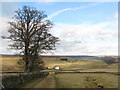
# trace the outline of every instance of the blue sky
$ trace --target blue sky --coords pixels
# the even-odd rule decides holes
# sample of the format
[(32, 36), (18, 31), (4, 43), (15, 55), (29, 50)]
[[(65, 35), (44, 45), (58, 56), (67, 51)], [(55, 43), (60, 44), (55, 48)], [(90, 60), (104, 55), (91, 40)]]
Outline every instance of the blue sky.
[[(87, 6), (89, 6), (91, 7), (87, 7), (89, 8), (75, 10), (75, 11), (70, 10), (63, 12), (65, 13), (61, 13), (56, 17), (52, 17), (54, 18), (50, 19), (56, 23), (70, 23), (74, 22), (76, 24), (80, 23), (87, 20), (87, 21), (98, 22), (105, 20), (108, 20), (108, 17), (113, 14), (114, 14), (116, 10), (117, 13), (118, 3), (116, 2), (95, 2), (97, 3), (89, 2), (60, 2), (52, 3), (54, 2), (49, 3), (35, 2), (36, 3), (32, 2), (33, 3), (29, 2), (21, 2), (23, 3), (18, 2), (14, 3), (10, 2), (6, 3), (8, 2), (4, 3), (3, 4), (3, 10), (2, 14), (8, 16), (8, 13), (13, 13), (13, 8), (14, 6), (19, 8), (21, 8), (25, 5), (31, 6), (34, 7), (39, 10), (46, 11), (44, 12), (48, 15), (54, 14), (53, 13), (58, 11), (61, 10), (68, 8), (77, 8)], [(95, 6), (91, 6), (89, 5), (93, 5), (91, 4), (96, 4)], [(13, 5), (15, 5), (11, 7), (8, 6)], [(16, 7), (15, 9), (17, 9)], [(11, 16), (13, 16), (12, 14)]]
[[(68, 55), (87, 55), (117, 55), (118, 45), (118, 40), (117, 36), (118, 30), (118, 22), (117, 24), (118, 16), (118, 3), (116, 2), (46, 2), (48, 3), (42, 2), (5, 2), (7, 3), (2, 3), (2, 15), (0, 18), (3, 19), (4, 22), (0, 22), (3, 24), (3, 28), (4, 30), (2, 32), (4, 35), (6, 30), (7, 31), (6, 27), (7, 23), (6, 23), (9, 19), (11, 17), (16, 13), (13, 12), (19, 8), (21, 8), (25, 5), (29, 5), (28, 6), (34, 7), (39, 10), (44, 11), (48, 15), (48, 19), (49, 19), (54, 22), (55, 25), (54, 28), (50, 31), (55, 35), (61, 38), (60, 44), (61, 45), (57, 46), (57, 50), (55, 51), (54, 52), (55, 55), (63, 55), (61, 54)], [(0, 54), (1, 53), (9, 53), (6, 48), (7, 46), (7, 41), (2, 40), (4, 41), (2, 42), (6, 44), (6, 46), (2, 46)], [(114, 46), (113, 44), (114, 42)]]

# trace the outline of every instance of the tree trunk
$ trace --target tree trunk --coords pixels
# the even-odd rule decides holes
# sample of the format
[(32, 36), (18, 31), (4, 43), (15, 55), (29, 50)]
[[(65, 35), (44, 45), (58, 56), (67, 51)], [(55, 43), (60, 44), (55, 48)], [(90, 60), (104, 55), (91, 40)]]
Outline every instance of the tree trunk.
[(30, 63), (29, 58), (29, 47), (28, 49), (29, 45), (29, 37), (28, 32), (29, 28), (28, 30), (29, 24), (29, 22), (27, 22), (27, 29), (25, 35), (26, 35), (25, 42), (25, 61), (26, 59), (25, 66), (25, 70), (26, 72), (29, 71), (29, 61)]
[(28, 71), (29, 69), (29, 58), (28, 47), (28, 43), (24, 44), (26, 45), (25, 48), (25, 71)]

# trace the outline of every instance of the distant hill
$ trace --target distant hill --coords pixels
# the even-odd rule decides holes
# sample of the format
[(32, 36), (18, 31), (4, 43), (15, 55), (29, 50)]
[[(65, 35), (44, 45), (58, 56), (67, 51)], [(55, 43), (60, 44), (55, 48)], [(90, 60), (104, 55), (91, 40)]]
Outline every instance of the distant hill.
[[(94, 56), (80, 55), (75, 55), (77, 56), (69, 55), (40, 55), (43, 57), (55, 57), (53, 58), (65, 57), (77, 59), (88, 60), (103, 60), (105, 63), (110, 64), (114, 63), (118, 63), (118, 61), (120, 58), (120, 57), (116, 56)], [(0, 56), (5, 57), (22, 57), (22, 55), (10, 55), (4, 54), (0, 54)]]
[(17, 55), (5, 54), (0, 54), (0, 57), (21, 57), (23, 55)]
[(83, 55), (79, 56), (65, 56), (63, 57), (67, 57), (79, 59), (87, 59), (92, 60), (90, 59), (94, 60), (93, 59), (95, 60), (99, 58), (96, 56), (86, 56), (88, 55), (84, 56), (85, 55), (81, 56)]
[(118, 61), (120, 58), (116, 56), (65, 56), (63, 57), (67, 57), (79, 59), (82, 59), (85, 60), (83, 59), (87, 60), (85, 59), (90, 60), (102, 60), (106, 63), (109, 64), (118, 63)]

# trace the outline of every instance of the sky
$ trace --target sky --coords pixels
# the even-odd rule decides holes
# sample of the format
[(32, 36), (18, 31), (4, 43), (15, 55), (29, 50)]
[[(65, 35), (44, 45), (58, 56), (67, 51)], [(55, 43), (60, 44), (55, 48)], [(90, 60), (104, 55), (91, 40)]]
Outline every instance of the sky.
[[(7, 32), (7, 26), (8, 26), (7, 22), (11, 20), (10, 18), (14, 16), (16, 12), (13, 12), (19, 8), (21, 8), (25, 5), (33, 7), (37, 9), (38, 10), (45, 11), (45, 12), (48, 16), (47, 20), (48, 19), (49, 19), (55, 24), (51, 31), (52, 34), (60, 38), (60, 44), (57, 45), (55, 51), (53, 51), (52, 55), (118, 55), (118, 2), (55, 2), (55, 0), (52, 0), (52, 2), (49, 2), (46, 0), (46, 2), (4, 2), (0, 3), (2, 8), (1, 7), (0, 18), (0, 25), (1, 30), (0, 31), (1, 35), (5, 35)], [(14, 54), (18, 53), (18, 52), (14, 50), (12, 51), (8, 49), (7, 49), (10, 42), (6, 40), (4, 40), (0, 38), (0, 43), (1, 41), (0, 48), (0, 54)], [(51, 53), (47, 53), (47, 55), (51, 55)]]

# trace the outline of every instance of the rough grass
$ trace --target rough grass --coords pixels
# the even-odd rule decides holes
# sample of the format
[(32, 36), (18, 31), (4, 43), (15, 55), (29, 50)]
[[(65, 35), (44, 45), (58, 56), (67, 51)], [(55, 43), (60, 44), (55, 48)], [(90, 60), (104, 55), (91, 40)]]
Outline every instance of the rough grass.
[(2, 71), (21, 71), (21, 68), (18, 67), (20, 66), (16, 63), (20, 60), (18, 59), (21, 59), (21, 57), (0, 57), (2, 61)]
[(98, 85), (101, 85), (105, 88), (118, 88), (118, 76), (111, 74), (57, 74), (55, 75), (56, 83), (57, 87), (60, 88), (98, 88)]
[[(70, 62), (62, 61), (58, 58), (51, 58), (53, 57), (49, 58), (45, 57), (41, 59), (44, 61), (44, 65), (49, 66), (47, 67), (52, 68), (57, 65), (63, 70), (75, 70), (79, 71), (92, 72), (96, 72), (94, 71), (100, 72), (98, 71), (105, 72), (118, 72), (118, 64), (117, 63), (109, 65), (104, 62), (105, 61), (99, 60), (79, 60), (79, 59), (75, 62)], [(71, 58), (69, 58), (72, 60), (75, 60)], [(84, 70), (81, 70), (82, 69)]]
[[(55, 74), (56, 87), (59, 88), (98, 88), (98, 86), (99, 84), (104, 86), (104, 88), (117, 88), (118, 86), (118, 77), (117, 75), (109, 74), (98, 73), (96, 74), (88, 74), (78, 73), (72, 74), (74, 73), (69, 73), (70, 74), (64, 73), (66, 74)], [(52, 58), (44, 57), (42, 59), (44, 63), (44, 66), (48, 66), (50, 69), (57, 65), (63, 70), (67, 70), (67, 73), (69, 69), (70, 70), (76, 71), (85, 72), (97, 72), (101, 71), (110, 72), (117, 72), (118, 70), (118, 63), (113, 64), (109, 65), (104, 62), (105, 61), (99, 60), (83, 60), (77, 59), (77, 62), (76, 59), (68, 58), (73, 61), (75, 62), (72, 62), (62, 61), (58, 58), (56, 58), (50, 57)], [(21, 57), (3, 57), (2, 59), (1, 57), (2, 65), (2, 71), (22, 71), (22, 70), (17, 63), (20, 58), (21, 60)], [(42, 83), (47, 83), (50, 78), (48, 78)], [(41, 83), (39, 79), (37, 82)], [(50, 70), (53, 72), (54, 72), (54, 70)], [(38, 85), (38, 83), (36, 87), (40, 86)], [(62, 71), (60, 72), (64, 72), (66, 71)], [(94, 81), (92, 80), (97, 79)], [(49, 69), (48, 72), (50, 71)]]
[[(118, 63), (113, 64), (109, 65), (104, 62), (105, 61), (99, 60), (84, 60), (76, 59), (78, 60), (71, 58), (68, 59), (75, 62), (73, 62), (61, 61), (60, 58), (55, 58), (51, 57), (47, 58), (49, 57), (43, 57), (42, 59), (44, 63), (43, 65), (46, 66), (48, 66), (50, 69), (57, 65), (63, 70), (74, 70), (78, 71), (93, 72), (98, 71), (113, 72), (118, 72)], [(2, 71), (23, 71), (22, 67), (21, 69), (20, 67), (17, 63), (21, 57), (0, 57), (0, 61), (2, 62)], [(81, 70), (82, 69), (84, 70)]]

